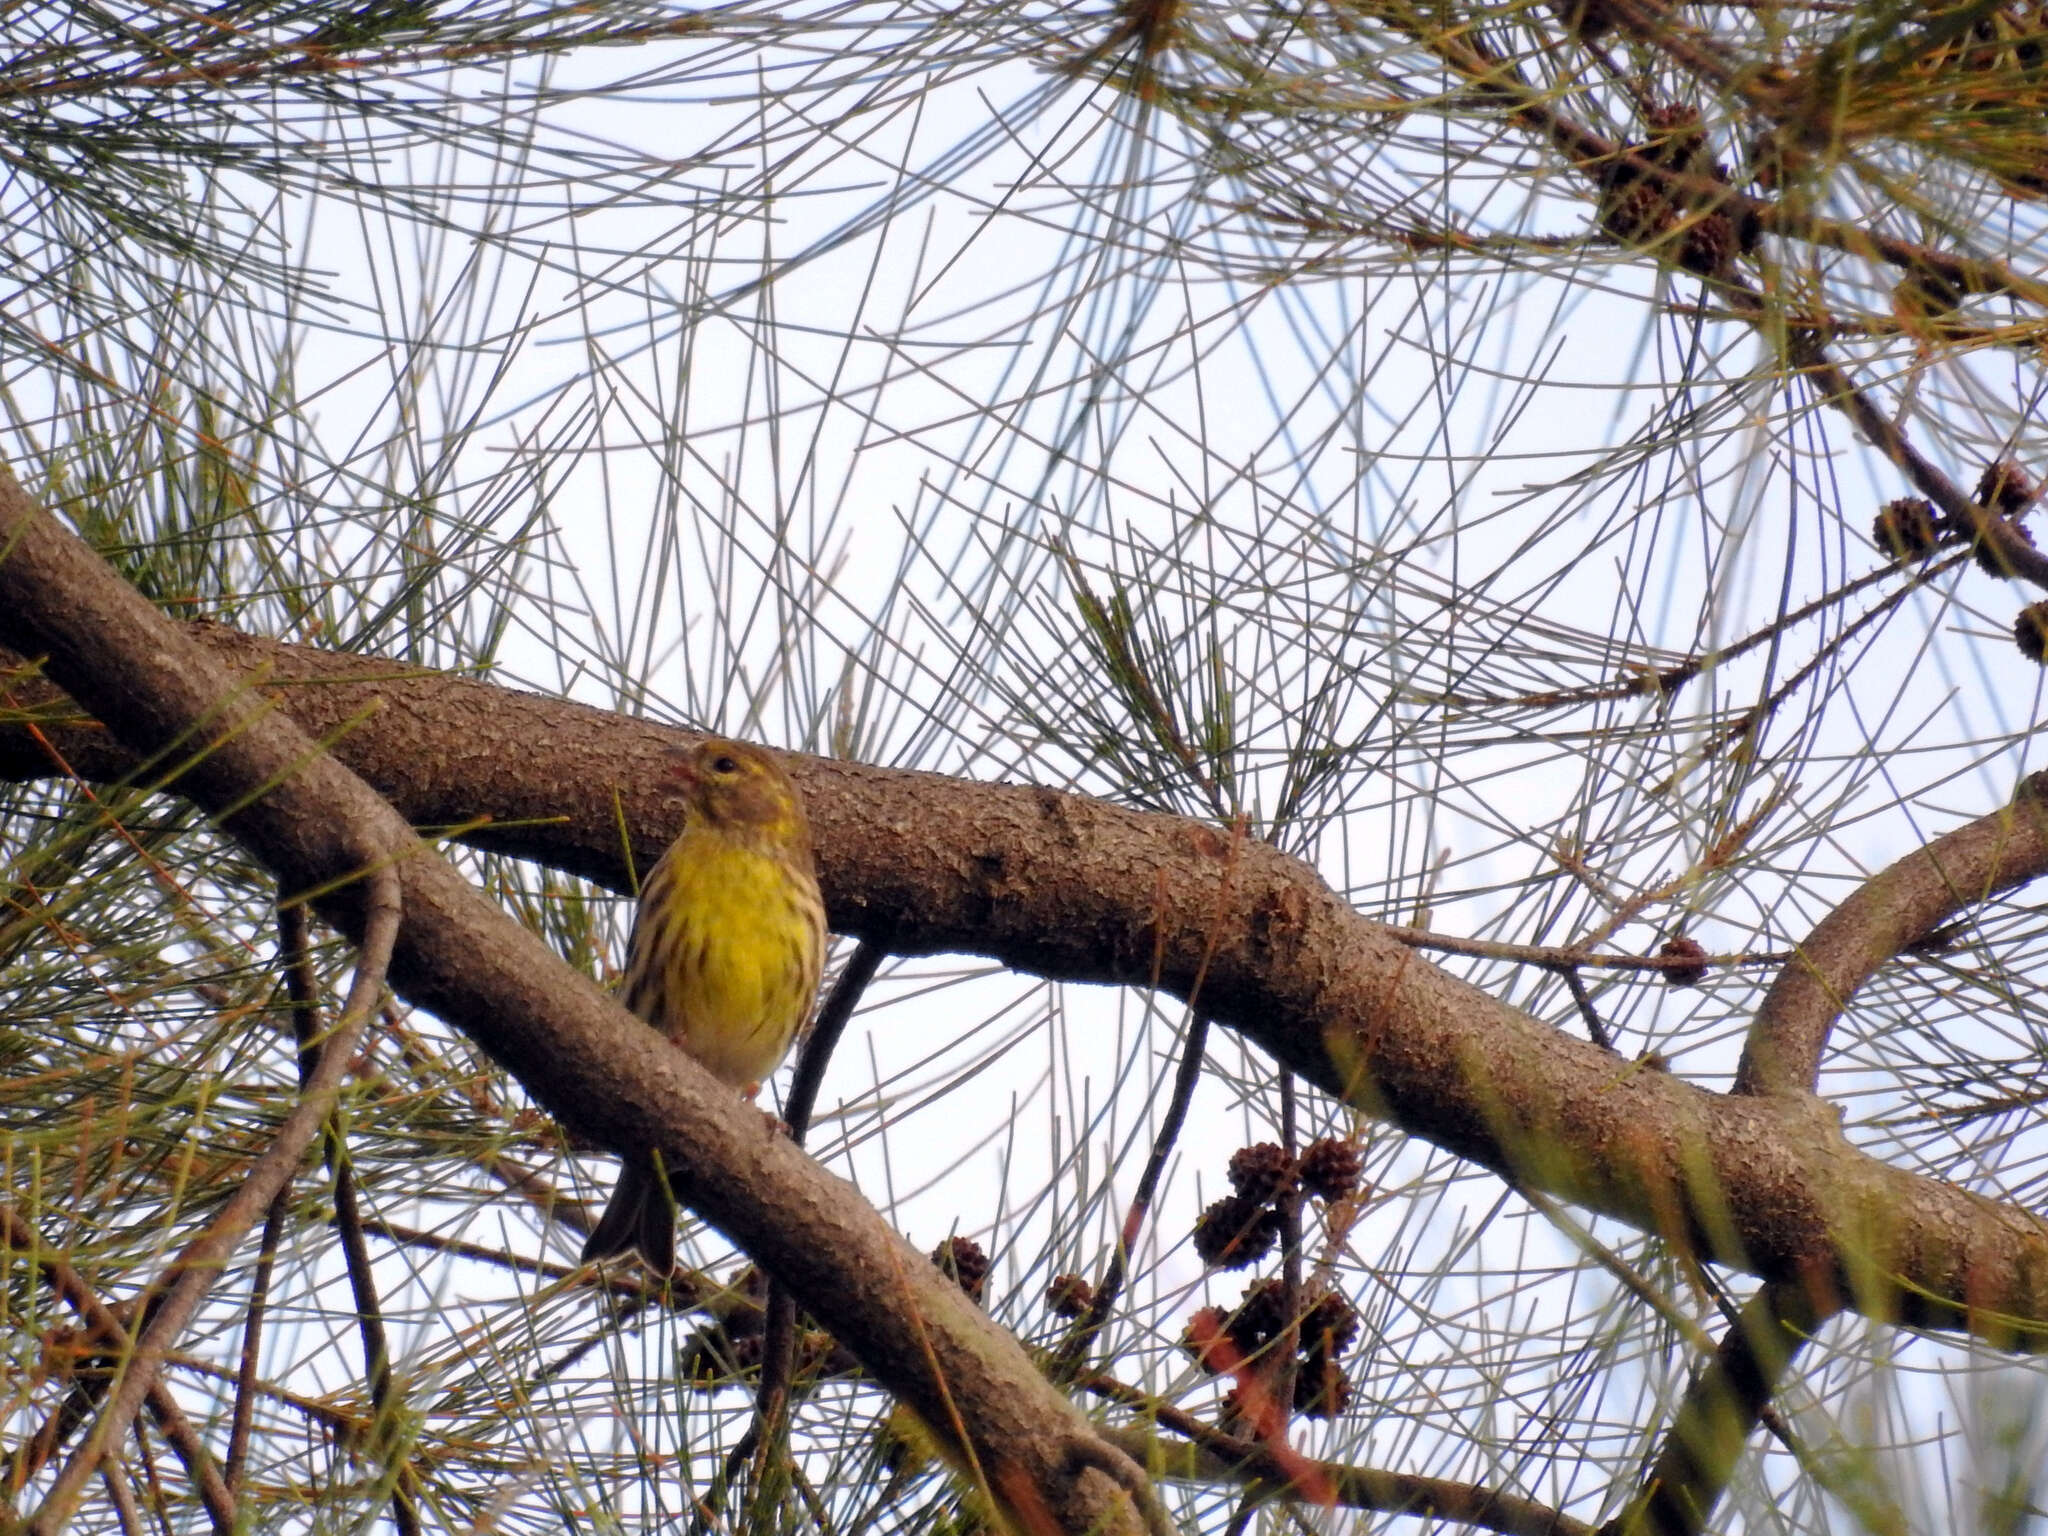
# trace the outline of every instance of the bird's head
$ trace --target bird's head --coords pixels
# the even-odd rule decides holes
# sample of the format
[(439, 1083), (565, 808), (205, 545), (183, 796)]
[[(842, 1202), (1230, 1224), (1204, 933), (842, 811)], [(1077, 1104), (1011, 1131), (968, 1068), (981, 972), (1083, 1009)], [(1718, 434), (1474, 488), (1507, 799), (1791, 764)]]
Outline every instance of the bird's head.
[(679, 753), (671, 772), (683, 790), (689, 821), (742, 839), (809, 850), (809, 835), (799, 793), (784, 771), (763, 751), (746, 743), (712, 737)]

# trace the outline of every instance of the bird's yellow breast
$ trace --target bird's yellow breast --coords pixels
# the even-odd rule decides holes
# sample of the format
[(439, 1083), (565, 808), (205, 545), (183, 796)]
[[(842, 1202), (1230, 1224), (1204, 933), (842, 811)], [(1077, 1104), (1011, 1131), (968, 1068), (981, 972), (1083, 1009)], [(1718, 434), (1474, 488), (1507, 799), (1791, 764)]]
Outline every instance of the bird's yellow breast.
[[(760, 1082), (776, 1069), (810, 1011), (822, 957), (822, 927), (814, 892), (778, 858), (716, 831), (700, 827), (684, 831), (649, 874), (627, 971), (625, 1001), (634, 1012), (666, 1033), (721, 1079), (743, 1087)], [(667, 913), (667, 922), (652, 919), (656, 909)]]

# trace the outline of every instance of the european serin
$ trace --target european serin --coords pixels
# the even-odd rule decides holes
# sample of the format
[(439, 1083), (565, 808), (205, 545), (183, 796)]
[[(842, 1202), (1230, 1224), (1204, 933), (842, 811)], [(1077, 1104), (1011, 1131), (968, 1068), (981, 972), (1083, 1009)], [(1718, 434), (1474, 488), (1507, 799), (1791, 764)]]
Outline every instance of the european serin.
[[(719, 1077), (751, 1097), (779, 1065), (811, 1015), (826, 945), (825, 911), (815, 877), (809, 829), (798, 791), (782, 769), (761, 750), (732, 740), (710, 739), (680, 754), (674, 773), (685, 795), (684, 828), (650, 872), (641, 890), (623, 984), (624, 1003)], [(651, 1157), (628, 1157), (615, 1192), (582, 1250), (585, 1262), (638, 1251), (659, 1275), (668, 1275), (674, 1264), (674, 1202)]]

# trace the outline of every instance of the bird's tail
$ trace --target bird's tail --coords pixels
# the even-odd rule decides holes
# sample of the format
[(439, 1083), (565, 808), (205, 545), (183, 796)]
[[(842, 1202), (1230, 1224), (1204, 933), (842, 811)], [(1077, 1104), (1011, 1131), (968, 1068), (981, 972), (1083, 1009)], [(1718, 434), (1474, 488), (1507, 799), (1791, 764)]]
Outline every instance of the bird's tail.
[(581, 1257), (586, 1263), (638, 1252), (659, 1277), (669, 1275), (675, 1263), (675, 1222), (672, 1196), (650, 1161), (629, 1158), (622, 1166), (620, 1179), (603, 1213), (586, 1240)]

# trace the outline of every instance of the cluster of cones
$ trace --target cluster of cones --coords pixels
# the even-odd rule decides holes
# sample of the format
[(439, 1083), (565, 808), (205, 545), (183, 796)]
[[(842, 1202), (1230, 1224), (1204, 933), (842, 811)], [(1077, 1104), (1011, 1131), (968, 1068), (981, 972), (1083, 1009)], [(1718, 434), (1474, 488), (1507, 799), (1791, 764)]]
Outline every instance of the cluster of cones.
[(1361, 1170), (1359, 1152), (1347, 1142), (1329, 1137), (1312, 1143), (1298, 1160), (1274, 1143), (1261, 1143), (1239, 1149), (1229, 1160), (1228, 1176), (1235, 1193), (1208, 1206), (1198, 1219), (1192, 1236), (1196, 1252), (1206, 1264), (1229, 1269), (1245, 1268), (1263, 1259), (1277, 1244), (1282, 1230), (1280, 1203), (1298, 1190), (1329, 1202), (1346, 1199), (1356, 1191)]
[(1729, 275), (1737, 258), (1756, 248), (1761, 226), (1745, 202), (1720, 189), (1731, 186), (1729, 170), (1716, 161), (1701, 113), (1690, 105), (1662, 102), (1645, 110), (1646, 137), (1623, 145), (1614, 155), (1582, 165), (1597, 186), (1597, 216), (1603, 228), (1615, 239), (1705, 278)]
[[(2014, 559), (1990, 537), (1980, 537), (1976, 524), (1940, 512), (1925, 498), (1906, 497), (1886, 503), (1873, 520), (1872, 541), (1897, 565), (1906, 565), (1928, 557), (1944, 546), (1969, 546), (1974, 559), (1990, 576), (2012, 578)], [(2000, 459), (1986, 467), (1974, 488), (1973, 500), (2027, 547), (2036, 541), (2022, 520), (2040, 498), (2041, 486), (2012, 460)], [(2048, 603), (2035, 603), (2022, 608), (2014, 623), (2014, 641), (2022, 653), (2037, 663), (2048, 662)]]
[[(1236, 1309), (1203, 1308), (1190, 1318), (1187, 1346), (1206, 1370), (1239, 1373), (1241, 1383), (1225, 1400), (1225, 1424), (1247, 1428), (1255, 1418), (1244, 1402), (1247, 1372), (1270, 1380), (1290, 1335), (1294, 1410), (1309, 1417), (1330, 1418), (1345, 1412), (1353, 1393), (1341, 1359), (1357, 1340), (1360, 1317), (1345, 1297), (1324, 1288), (1302, 1296), (1290, 1307), (1287, 1283), (1278, 1277), (1252, 1281)], [(1286, 1226), (1282, 1206), (1301, 1197), (1340, 1202), (1357, 1194), (1363, 1165), (1356, 1146), (1328, 1137), (1311, 1144), (1298, 1158), (1272, 1142), (1244, 1147), (1231, 1157), (1227, 1170), (1234, 1193), (1204, 1209), (1195, 1226), (1194, 1247), (1206, 1263), (1227, 1268), (1247, 1268), (1272, 1252)], [(742, 1383), (761, 1369), (766, 1322), (767, 1279), (750, 1264), (735, 1273), (725, 1291), (705, 1307), (710, 1319), (695, 1335), (685, 1355), (685, 1377), (701, 1392)], [(813, 1318), (798, 1315), (795, 1369), (805, 1376), (853, 1374), (859, 1365)], [(930, 1260), (977, 1303), (983, 1296), (991, 1262), (973, 1239), (953, 1236), (938, 1244)], [(1046, 1305), (1061, 1318), (1082, 1318), (1096, 1300), (1091, 1284), (1078, 1274), (1060, 1274), (1047, 1286)]]
[[(1291, 1366), (1293, 1410), (1311, 1418), (1334, 1418), (1348, 1408), (1353, 1389), (1341, 1361), (1358, 1336), (1359, 1316), (1349, 1301), (1337, 1292), (1321, 1288), (1290, 1302), (1288, 1284), (1276, 1276), (1252, 1281), (1236, 1308), (1204, 1307), (1190, 1317), (1183, 1344), (1206, 1371), (1237, 1374), (1240, 1382), (1225, 1399), (1225, 1425), (1255, 1427), (1259, 1417), (1246, 1401), (1249, 1376), (1257, 1376), (1266, 1391), (1282, 1365)], [(1243, 1269), (1271, 1253), (1285, 1228), (1283, 1205), (1301, 1195), (1332, 1202), (1350, 1200), (1358, 1191), (1362, 1165), (1358, 1149), (1347, 1141), (1328, 1138), (1312, 1143), (1298, 1159), (1276, 1144), (1262, 1143), (1239, 1149), (1226, 1168), (1234, 1193), (1203, 1210), (1192, 1237), (1199, 1257), (1212, 1266)]]

